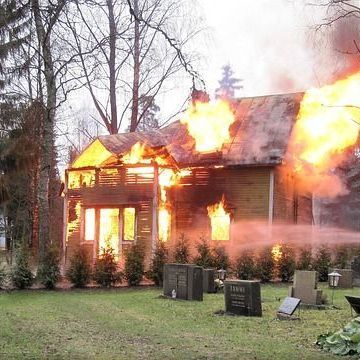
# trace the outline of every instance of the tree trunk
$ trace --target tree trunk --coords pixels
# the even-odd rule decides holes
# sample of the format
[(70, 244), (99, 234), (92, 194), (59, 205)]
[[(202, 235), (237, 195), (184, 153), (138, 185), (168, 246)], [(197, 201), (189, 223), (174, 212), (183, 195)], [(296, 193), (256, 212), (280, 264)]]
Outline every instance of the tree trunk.
[(130, 132), (136, 131), (138, 118), (139, 98), (139, 92), (140, 70), (140, 37), (139, 20), (138, 22), (139, 16), (139, 7), (138, 0), (134, 0), (134, 33), (134, 69), (133, 78), (132, 101), (132, 108), (130, 128)]
[(110, 87), (110, 97), (111, 119), (111, 129), (110, 133), (114, 134), (118, 132), (117, 125), (117, 114), (116, 91), (116, 33), (117, 33), (115, 20), (114, 13), (114, 6), (112, 0), (107, 0), (108, 11), (109, 21), (109, 44), (110, 48), (109, 61), (108, 67), (109, 65)]
[(46, 107), (43, 112), (44, 116), (41, 138), (40, 156), (39, 165), (40, 163), (38, 190), (39, 222), (39, 262), (40, 264), (43, 260), (51, 240), (50, 233), (49, 193), (49, 183), (54, 143), (54, 125), (56, 105), (56, 91), (55, 74), (51, 50), (50, 31), (46, 33), (42, 19), (38, 0), (31, 0), (32, 11), (34, 16), (36, 31), (40, 44), (39, 52), (42, 53), (44, 65), (44, 73), (46, 85)]

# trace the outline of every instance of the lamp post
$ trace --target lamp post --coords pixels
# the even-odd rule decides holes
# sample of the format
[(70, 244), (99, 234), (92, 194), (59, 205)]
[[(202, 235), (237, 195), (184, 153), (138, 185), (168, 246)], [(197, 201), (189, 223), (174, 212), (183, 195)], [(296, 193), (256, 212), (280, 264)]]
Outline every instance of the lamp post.
[(329, 285), (332, 289), (332, 306), (333, 304), (334, 294), (334, 290), (337, 286), (338, 288), (339, 280), (342, 275), (335, 271), (332, 271), (332, 272), (328, 274), (329, 284)]

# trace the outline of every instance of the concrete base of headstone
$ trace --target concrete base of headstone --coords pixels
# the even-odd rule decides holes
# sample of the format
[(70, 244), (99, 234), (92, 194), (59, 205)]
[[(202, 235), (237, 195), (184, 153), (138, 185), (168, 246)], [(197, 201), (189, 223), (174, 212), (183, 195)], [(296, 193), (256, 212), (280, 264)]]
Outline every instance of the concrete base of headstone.
[(333, 272), (334, 271), (338, 272), (341, 276), (339, 279), (338, 288), (352, 288), (353, 286), (353, 271), (350, 269), (343, 269), (333, 268), (335, 269), (330, 269), (329, 272)]
[(277, 312), (277, 319), (280, 320), (285, 320), (289, 321), (294, 320), (300, 320), (300, 317), (299, 317), (292, 315), (284, 314), (280, 312)]

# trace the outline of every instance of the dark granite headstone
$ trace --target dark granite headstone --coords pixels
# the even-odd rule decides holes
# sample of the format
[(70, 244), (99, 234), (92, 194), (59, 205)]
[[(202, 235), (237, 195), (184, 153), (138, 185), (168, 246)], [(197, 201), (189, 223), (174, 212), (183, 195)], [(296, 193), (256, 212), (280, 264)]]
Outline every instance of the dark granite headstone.
[(299, 305), (301, 301), (300, 299), (291, 297), (286, 297), (283, 302), (280, 306), (278, 310), (278, 312), (284, 314), (292, 316), (293, 314)]
[(215, 283), (215, 269), (204, 269), (203, 272), (203, 291), (206, 293), (214, 293), (216, 292)]
[(345, 295), (345, 297), (354, 311), (357, 313), (355, 314), (360, 314), (360, 297), (352, 296)]
[(232, 314), (236, 315), (251, 316), (262, 316), (261, 298), (260, 287), (260, 282), (256, 281), (238, 280), (227, 280), (224, 282), (225, 304), (225, 311)]
[(164, 264), (164, 281), (163, 285), (164, 295), (167, 296), (172, 297), (173, 290), (175, 290), (176, 296), (177, 299), (190, 300), (194, 300), (203, 301), (203, 268), (192, 264)]

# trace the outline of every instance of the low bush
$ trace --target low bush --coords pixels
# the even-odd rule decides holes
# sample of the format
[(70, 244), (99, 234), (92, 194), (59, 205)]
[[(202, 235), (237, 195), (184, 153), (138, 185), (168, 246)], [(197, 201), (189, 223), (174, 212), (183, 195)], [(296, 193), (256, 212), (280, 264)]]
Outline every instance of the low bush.
[(243, 250), (240, 254), (235, 263), (235, 270), (237, 278), (245, 280), (253, 280), (256, 274), (256, 265), (254, 259), (254, 253), (249, 250)]
[(185, 234), (182, 233), (179, 238), (175, 244), (174, 249), (174, 255), (173, 253), (174, 261), (177, 263), (185, 264), (190, 262), (190, 257), (189, 242), (185, 235)]
[(217, 269), (222, 269), (226, 270), (231, 267), (230, 266), (230, 260), (228, 255), (224, 246), (217, 246), (213, 248), (213, 256), (212, 254), (213, 260), (213, 266)]
[(58, 249), (54, 247), (50, 247), (47, 251), (42, 262), (39, 266), (37, 274), (37, 278), (41, 284), (45, 286), (48, 289), (54, 289), (60, 277), (60, 258)]
[(15, 263), (11, 271), (11, 280), (14, 286), (19, 289), (23, 289), (31, 287), (34, 281), (34, 277), (29, 265), (28, 246), (23, 245), (15, 250)]
[(102, 252), (96, 261), (94, 267), (93, 278), (96, 283), (100, 285), (105, 287), (109, 287), (115, 284), (116, 282), (121, 281), (122, 275), (118, 270), (118, 268), (114, 253), (114, 249), (110, 248), (103, 248)]
[(160, 241), (159, 241), (156, 248), (149, 272), (148, 273), (148, 278), (152, 280), (154, 282), (156, 286), (162, 286), (163, 282), (163, 269), (165, 264), (166, 264), (168, 257), (168, 251), (164, 242)]
[(256, 273), (258, 278), (263, 282), (268, 282), (272, 280), (274, 273), (275, 267), (275, 263), (272, 254), (272, 248), (270, 247), (265, 247), (259, 252), (256, 263)]
[(327, 281), (328, 279), (329, 268), (332, 267), (332, 262), (330, 249), (325, 245), (321, 245), (317, 250), (316, 255), (313, 262), (313, 267), (319, 274), (319, 281)]
[(348, 261), (350, 257), (350, 248), (347, 246), (343, 244), (344, 245), (339, 245), (335, 247), (334, 252), (335, 253), (333, 265), (338, 268), (342, 268), (340, 269), (346, 268)]
[(144, 275), (144, 252), (142, 247), (138, 244), (134, 244), (125, 254), (125, 265), (124, 274), (129, 286), (138, 286), (140, 283)]
[(3, 288), (5, 286), (7, 279), (8, 275), (7, 271), (4, 266), (0, 266), (0, 288)]
[(302, 249), (301, 247), (298, 255), (298, 259), (296, 265), (296, 269), (301, 270), (312, 270), (313, 260), (312, 255), (312, 251), (310, 247), (303, 247)]
[(296, 267), (295, 253), (293, 249), (287, 245), (282, 245), (281, 248), (281, 255), (276, 265), (278, 274), (279, 278), (280, 277), (282, 282), (289, 282), (293, 275)]
[(90, 282), (91, 278), (91, 264), (88, 256), (84, 248), (79, 247), (71, 258), (70, 261), (70, 265), (66, 273), (67, 278), (74, 286), (79, 288), (84, 286)]
[(205, 237), (200, 237), (200, 241), (196, 246), (197, 251), (198, 253), (196, 257), (194, 259), (194, 263), (199, 266), (201, 266), (205, 268), (209, 268), (214, 267), (215, 260), (213, 254), (212, 255), (212, 250), (209, 243)]

